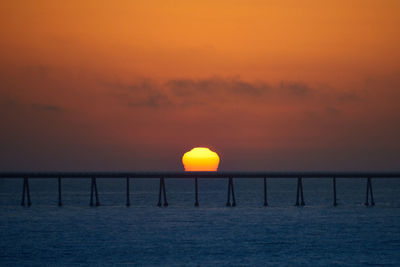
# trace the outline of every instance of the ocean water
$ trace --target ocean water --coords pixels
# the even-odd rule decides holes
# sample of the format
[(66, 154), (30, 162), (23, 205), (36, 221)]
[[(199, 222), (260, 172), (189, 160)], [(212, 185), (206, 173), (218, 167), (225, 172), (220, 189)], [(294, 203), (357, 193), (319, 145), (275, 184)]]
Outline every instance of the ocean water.
[(73, 265), (114, 265), (157, 266), (161, 265), (182, 266), (230, 266), (253, 265), (257, 266), (274, 265), (294, 266), (339, 265), (346, 266), (371, 265), (400, 266), (400, 179), (372, 179), (376, 206), (370, 207), (364, 206), (366, 186), (366, 179), (337, 179), (338, 207), (332, 207), (332, 181), (325, 179), (303, 179), (305, 207), (295, 207), (296, 179), (268, 179), (268, 207), (263, 207), (263, 179), (234, 179), (237, 207), (225, 207), (228, 179), (199, 179), (199, 197), (200, 207), (194, 207), (194, 183), (192, 179), (165, 179), (169, 207), (157, 207), (159, 181), (155, 179), (131, 179), (131, 207), (125, 207), (125, 179), (97, 179), (101, 207), (89, 207), (90, 179), (63, 179), (63, 207), (57, 207), (57, 180), (43, 179), (30, 179), (31, 198), (33, 205), (29, 208), (20, 206), (22, 185), (22, 180), (0, 179), (0, 266), (44, 265), (48, 266)]

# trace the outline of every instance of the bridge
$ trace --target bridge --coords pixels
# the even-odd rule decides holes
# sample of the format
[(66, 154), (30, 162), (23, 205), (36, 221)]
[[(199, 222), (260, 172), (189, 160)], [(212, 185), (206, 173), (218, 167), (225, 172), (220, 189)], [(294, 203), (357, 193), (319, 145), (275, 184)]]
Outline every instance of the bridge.
[(264, 183), (264, 206), (268, 206), (267, 195), (267, 179), (291, 178), (297, 180), (296, 206), (305, 206), (302, 179), (332, 179), (333, 199), (333, 205), (337, 207), (336, 194), (337, 196), (336, 183), (336, 179), (355, 178), (366, 180), (366, 189), (365, 206), (375, 205), (372, 188), (372, 179), (383, 178), (400, 178), (400, 172), (326, 172), (312, 171), (306, 172), (302, 171), (284, 172), (215, 172), (0, 172), (0, 179), (22, 179), (22, 195), (21, 206), (27, 205), (28, 207), (32, 205), (29, 187), (29, 179), (57, 179), (58, 183), (58, 205), (62, 207), (62, 179), (91, 179), (90, 198), (89, 206), (100, 206), (99, 195), (97, 185), (97, 179), (107, 178), (118, 179), (126, 179), (126, 206), (130, 206), (130, 180), (137, 178), (146, 178), (159, 179), (159, 194), (157, 206), (168, 206), (165, 183), (165, 179), (173, 178), (194, 179), (195, 198), (194, 205), (199, 207), (198, 194), (198, 179), (207, 178), (224, 178), (228, 179), (227, 201), (226, 206), (234, 207), (236, 204), (233, 179), (263, 179)]

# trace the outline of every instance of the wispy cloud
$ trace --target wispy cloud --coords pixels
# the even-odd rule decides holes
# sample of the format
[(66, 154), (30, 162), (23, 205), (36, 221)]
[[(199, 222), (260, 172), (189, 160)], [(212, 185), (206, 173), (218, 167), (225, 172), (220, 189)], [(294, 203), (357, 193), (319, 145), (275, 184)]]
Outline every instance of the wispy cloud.
[(182, 97), (199, 95), (204, 94), (213, 95), (217, 95), (221, 93), (243, 96), (257, 97), (264, 94), (268, 90), (270, 86), (264, 83), (255, 83), (247, 82), (236, 78), (225, 79), (217, 77), (201, 79), (196, 80), (188, 79), (174, 79), (167, 82), (164, 84), (177, 96)]
[(132, 97), (128, 102), (128, 106), (137, 107), (145, 107), (158, 108), (168, 106), (172, 104), (167, 95), (157, 90), (153, 90), (149, 92), (144, 96), (138, 98)]
[(306, 84), (301, 82), (281, 81), (279, 88), (282, 90), (286, 90), (292, 95), (302, 97), (310, 96), (314, 91), (314, 89), (310, 87), (310, 86)]
[[(341, 92), (329, 87), (328, 89), (324, 87), (313, 86), (307, 83), (295, 81), (283, 81), (274, 84), (265, 82), (246, 81), (236, 77), (210, 77), (198, 79), (171, 79), (163, 82), (159, 82), (149, 79), (142, 79), (131, 83), (111, 82), (103, 83), (118, 100), (122, 104), (133, 108), (144, 107), (157, 109), (164, 108), (199, 108), (229, 106), (241, 107), (246, 108), (260, 106), (293, 105), (293, 101), (296, 101), (296, 106), (300, 108), (312, 104), (320, 103), (321, 111), (327, 114), (339, 114), (340, 107), (361, 99), (361, 98), (356, 92)], [(330, 108), (324, 111), (324, 106), (329, 106)]]

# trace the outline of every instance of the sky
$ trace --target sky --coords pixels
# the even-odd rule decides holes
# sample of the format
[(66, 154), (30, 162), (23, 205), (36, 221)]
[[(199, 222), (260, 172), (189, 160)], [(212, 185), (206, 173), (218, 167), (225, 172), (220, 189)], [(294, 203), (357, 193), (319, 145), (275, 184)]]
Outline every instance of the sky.
[(39, 170), (83, 171), (88, 170), (112, 171), (183, 170), (182, 155), (194, 147), (203, 146), (217, 152), (221, 160), (219, 170), (245, 171), (332, 170), (400, 170), (400, 0), (348, 0), (344, 1), (296, 0), (218, 0), (186, 1), (151, 0), (141, 1), (26, 1), (0, 1), (0, 171)]

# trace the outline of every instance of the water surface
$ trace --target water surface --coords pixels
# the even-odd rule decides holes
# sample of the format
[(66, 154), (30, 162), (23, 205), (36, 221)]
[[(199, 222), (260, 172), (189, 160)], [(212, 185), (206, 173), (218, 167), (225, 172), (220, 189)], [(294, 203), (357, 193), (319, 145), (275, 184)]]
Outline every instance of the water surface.
[(143, 179), (131, 180), (131, 207), (125, 207), (125, 179), (98, 179), (101, 207), (89, 207), (90, 179), (63, 179), (63, 207), (57, 207), (57, 180), (35, 179), (30, 180), (32, 207), (20, 207), (22, 180), (0, 179), (0, 262), (2, 266), (21, 265), (167, 265), (335, 265), (353, 265), (378, 264), (400, 266), (400, 180), (394, 179), (372, 180), (376, 207), (364, 207), (366, 179), (338, 179), (337, 184), (339, 206), (332, 207), (332, 180), (317, 180), (305, 179), (303, 183), (306, 207), (295, 207), (296, 179), (268, 180), (269, 207), (263, 207), (263, 179), (234, 180), (237, 205), (234, 209), (226, 207), (227, 179), (199, 179), (199, 195), (200, 207), (194, 207), (194, 184), (192, 179), (166, 179), (169, 208), (157, 208), (159, 180), (155, 179)]

